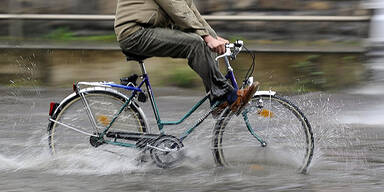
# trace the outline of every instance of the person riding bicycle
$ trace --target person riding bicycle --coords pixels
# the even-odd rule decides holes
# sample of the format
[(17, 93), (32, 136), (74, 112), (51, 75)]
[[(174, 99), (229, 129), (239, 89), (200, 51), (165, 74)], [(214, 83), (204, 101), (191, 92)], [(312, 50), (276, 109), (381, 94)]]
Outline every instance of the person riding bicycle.
[(135, 55), (143, 57), (160, 57), (187, 58), (189, 66), (202, 78), (206, 91), (211, 93), (211, 104), (219, 101), (222, 103), (215, 110), (221, 110), (230, 105), (232, 111), (236, 112), (248, 103), (257, 89), (258, 83), (254, 83), (246, 89), (235, 90), (219, 70), (218, 66), (215, 60), (216, 53), (221, 54), (226, 52), (225, 44), (230, 42), (218, 36), (215, 32), (200, 14), (192, 0), (118, 0), (114, 26), (116, 35), (121, 48), (125, 54)]

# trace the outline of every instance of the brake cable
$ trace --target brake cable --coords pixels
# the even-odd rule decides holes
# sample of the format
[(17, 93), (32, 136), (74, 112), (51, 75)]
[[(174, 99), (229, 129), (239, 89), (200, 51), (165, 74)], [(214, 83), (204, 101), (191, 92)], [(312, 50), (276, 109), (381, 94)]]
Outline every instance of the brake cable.
[(252, 63), (247, 72), (244, 78), (242, 88), (244, 88), (247, 83), (248, 79), (253, 75), (255, 67), (255, 53), (252, 53), (247, 47), (243, 46), (243, 47), (250, 56), (251, 54), (252, 59)]

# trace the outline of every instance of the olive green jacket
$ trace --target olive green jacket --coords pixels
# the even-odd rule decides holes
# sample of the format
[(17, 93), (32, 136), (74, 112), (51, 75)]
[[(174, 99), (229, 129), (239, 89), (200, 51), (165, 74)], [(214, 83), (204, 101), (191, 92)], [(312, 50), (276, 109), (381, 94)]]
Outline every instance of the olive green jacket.
[(118, 0), (114, 26), (118, 41), (122, 40), (138, 30), (142, 27), (163, 27), (176, 28), (185, 31), (196, 33), (201, 36), (209, 35), (217, 36), (213, 30), (209, 25), (202, 17), (194, 4), (193, 0)]

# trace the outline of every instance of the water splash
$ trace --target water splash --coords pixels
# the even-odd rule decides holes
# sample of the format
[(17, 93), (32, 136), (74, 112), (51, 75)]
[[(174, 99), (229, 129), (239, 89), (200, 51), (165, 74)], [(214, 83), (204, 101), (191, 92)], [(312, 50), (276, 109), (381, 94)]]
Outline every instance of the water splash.
[(119, 154), (107, 152), (102, 149), (91, 149), (71, 152), (63, 155), (59, 155), (55, 156), (51, 154), (47, 145), (47, 137), (45, 136), (38, 140), (36, 136), (41, 135), (36, 132), (29, 139), (16, 149), (18, 153), (12, 154), (0, 153), (0, 170), (13, 172), (23, 170), (35, 170), (62, 175), (76, 174), (81, 175), (107, 175), (131, 172), (146, 166), (144, 165), (139, 166), (136, 159), (139, 155), (137, 152), (124, 150), (124, 154), (123, 152)]
[(363, 142), (359, 139), (365, 138), (363, 134), (361, 134), (361, 130), (353, 128), (343, 120), (342, 116), (345, 112), (346, 108), (342, 97), (339, 95), (323, 93), (314, 93), (301, 96), (297, 101), (300, 105), (310, 121), (314, 135), (315, 141), (315, 147), (314, 158), (311, 166), (315, 169), (327, 169), (331, 168), (337, 170), (343, 170), (341, 171), (363, 168), (367, 168), (366, 151), (360, 148)]

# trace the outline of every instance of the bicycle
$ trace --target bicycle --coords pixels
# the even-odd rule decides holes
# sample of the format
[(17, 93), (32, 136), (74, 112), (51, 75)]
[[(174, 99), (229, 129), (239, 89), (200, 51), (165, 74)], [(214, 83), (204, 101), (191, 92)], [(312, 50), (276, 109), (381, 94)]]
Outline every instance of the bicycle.
[[(215, 103), (208, 112), (204, 113), (195, 123), (180, 136), (168, 135), (163, 130), (164, 126), (178, 125), (188, 118), (204, 103), (209, 99), (209, 92), (201, 99), (178, 121), (162, 121), (159, 112), (144, 63), (144, 57), (126, 54), (128, 61), (133, 60), (138, 62), (142, 72), (141, 76), (135, 74), (127, 78), (122, 78), (120, 84), (109, 82), (78, 82), (73, 85), (74, 92), (59, 103), (51, 102), (49, 111), (48, 140), (49, 146), (53, 154), (71, 150), (95, 148), (102, 146), (117, 146), (137, 149), (144, 153), (148, 151), (155, 164), (162, 168), (169, 168), (174, 166), (183, 159), (184, 155), (182, 151), (184, 141), (212, 112), (219, 103)], [(257, 91), (248, 105), (239, 112), (234, 113), (228, 107), (222, 112), (213, 129), (212, 146), (212, 153), (217, 166), (233, 166), (263, 161), (270, 163), (271, 159), (276, 159), (278, 164), (294, 166), (301, 173), (306, 173), (313, 157), (314, 141), (312, 130), (308, 120), (299, 108), (286, 99), (277, 95), (275, 91)], [(236, 90), (238, 87), (230, 61), (235, 59), (244, 47), (243, 41), (238, 41), (226, 45), (226, 53), (217, 57), (216, 59), (224, 58), (227, 69), (226, 77)], [(137, 102), (146, 102), (149, 98), (157, 124), (159, 133), (152, 133), (149, 128), (146, 116)], [(255, 64), (253, 55), (253, 62), (241, 87), (253, 82), (252, 72)], [(131, 95), (127, 96), (117, 89), (128, 90)], [(267, 160), (263, 159), (264, 155), (273, 156)], [(136, 83), (139, 77), (141, 78), (141, 83)], [(146, 93), (142, 88), (145, 84)], [(267, 149), (271, 149), (268, 153), (264, 152)]]

